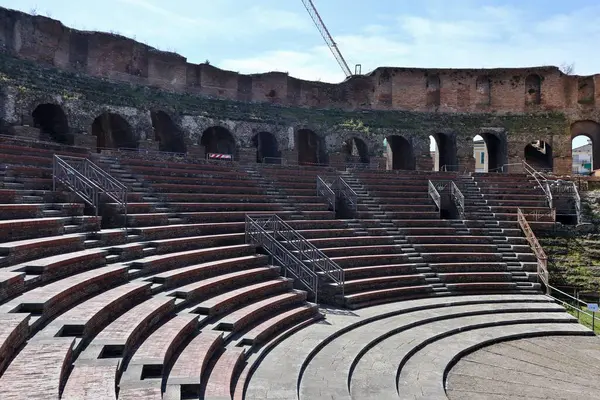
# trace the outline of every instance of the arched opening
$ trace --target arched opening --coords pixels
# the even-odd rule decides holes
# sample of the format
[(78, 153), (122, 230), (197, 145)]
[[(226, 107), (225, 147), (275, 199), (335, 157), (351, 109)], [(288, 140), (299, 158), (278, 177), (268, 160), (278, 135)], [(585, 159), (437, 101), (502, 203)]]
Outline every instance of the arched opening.
[(252, 137), (252, 146), (257, 149), (256, 154), (256, 160), (258, 163), (275, 164), (281, 164), (280, 153), (278, 149), (278, 145), (276, 137), (272, 134), (268, 132), (260, 132)]
[(388, 162), (388, 169), (399, 170), (415, 170), (416, 163), (412, 146), (408, 140), (401, 136), (395, 135), (386, 138), (384, 142), (386, 149), (386, 154)]
[(479, 105), (486, 106), (491, 104), (491, 81), (489, 76), (482, 76), (476, 79), (476, 91), (477, 95), (476, 102)]
[(532, 74), (527, 76), (525, 82), (525, 92), (526, 104), (541, 104), (541, 77), (536, 74)]
[(440, 79), (438, 75), (428, 75), (426, 82), (426, 100), (427, 106), (432, 107), (439, 107), (441, 100), (440, 90), (441, 86)]
[(526, 146), (524, 150), (524, 157), (526, 162), (535, 169), (539, 171), (552, 171), (553, 165), (552, 148), (549, 144), (544, 141), (539, 140), (531, 143)]
[(36, 107), (32, 114), (34, 123), (34, 127), (40, 129), (41, 137), (43, 139), (48, 138), (53, 141), (64, 144), (73, 145), (74, 141), (73, 135), (69, 134), (69, 129), (67, 117), (63, 110), (60, 106), (53, 104), (41, 104)]
[(507, 150), (506, 141), (502, 138), (492, 133), (483, 133), (473, 138), (475, 165), (475, 172), (505, 172), (503, 167), (507, 162)]
[(110, 149), (115, 148), (138, 148), (138, 142), (129, 124), (124, 118), (117, 114), (109, 113), (103, 113), (94, 120), (92, 124), (92, 134), (97, 137), (97, 143), (98, 151), (100, 151), (104, 148)]
[(580, 174), (588, 174), (596, 170), (600, 169), (600, 124), (590, 120), (578, 121), (571, 125), (572, 151), (573, 173)]
[(231, 155), (237, 161), (237, 150), (234, 138), (230, 131), (223, 127), (215, 126), (216, 127), (211, 127), (205, 130), (202, 135), (200, 141), (200, 145), (204, 146), (206, 154), (210, 153), (223, 154), (227, 154)]
[(342, 146), (342, 150), (346, 157), (346, 163), (363, 163), (368, 164), (370, 160), (367, 145), (363, 140), (359, 138), (353, 137), (345, 141)]
[(325, 144), (323, 139), (319, 137), (316, 133), (308, 129), (300, 129), (296, 134), (296, 140), (298, 152), (298, 163), (302, 165), (307, 164), (327, 164), (327, 157)]
[(177, 153), (186, 153), (186, 147), (182, 131), (177, 127), (168, 114), (162, 111), (152, 111), (151, 116), (152, 124), (154, 131), (155, 140), (159, 143), (159, 150), (161, 151)]
[(438, 171), (442, 170), (447, 171), (454, 171), (458, 170), (458, 165), (456, 153), (457, 153), (455, 135), (444, 133), (437, 133), (430, 136), (430, 149), (432, 156), (433, 164), (433, 170)]

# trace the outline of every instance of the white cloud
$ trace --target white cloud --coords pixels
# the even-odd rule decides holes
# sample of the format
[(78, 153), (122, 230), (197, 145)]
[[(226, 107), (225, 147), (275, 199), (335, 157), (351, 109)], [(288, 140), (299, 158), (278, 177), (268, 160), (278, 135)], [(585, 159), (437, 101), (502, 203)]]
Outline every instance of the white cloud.
[[(583, 75), (600, 72), (600, 54), (589, 51), (589, 43), (600, 43), (600, 25), (591, 22), (600, 20), (600, 6), (574, 10), (568, 13), (551, 15), (544, 18), (537, 15), (536, 10), (516, 9), (508, 7), (475, 6), (462, 9), (453, 2), (454, 7), (449, 16), (438, 10), (434, 14), (419, 15), (400, 15), (396, 17), (397, 27), (370, 24), (363, 27), (358, 34), (335, 36), (335, 40), (351, 68), (356, 63), (362, 64), (363, 73), (381, 66), (395, 66), (433, 68), (483, 68), (524, 67), (576, 63), (575, 73)], [(260, 72), (275, 68), (289, 71), (291, 75), (306, 79), (320, 79), (331, 82), (340, 82), (344, 76), (325, 46), (298, 49), (292, 56), (283, 51), (270, 51), (247, 58), (229, 58), (223, 62), (229, 68), (246, 72)], [(583, 21), (590, 21), (585, 27), (581, 27)], [(586, 33), (583, 41), (581, 32)]]

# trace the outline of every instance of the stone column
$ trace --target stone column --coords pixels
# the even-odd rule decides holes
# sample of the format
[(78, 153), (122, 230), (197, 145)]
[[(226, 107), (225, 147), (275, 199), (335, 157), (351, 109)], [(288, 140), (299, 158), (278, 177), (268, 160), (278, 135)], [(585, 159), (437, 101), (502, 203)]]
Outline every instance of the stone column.
[(378, 156), (380, 157), (371, 157), (370, 160), (371, 168), (376, 169), (380, 169), (385, 170), (386, 168), (387, 159), (384, 157)]
[(457, 159), (458, 167), (458, 171), (461, 173), (468, 173), (475, 172), (475, 160), (472, 154), (469, 156), (458, 156)]

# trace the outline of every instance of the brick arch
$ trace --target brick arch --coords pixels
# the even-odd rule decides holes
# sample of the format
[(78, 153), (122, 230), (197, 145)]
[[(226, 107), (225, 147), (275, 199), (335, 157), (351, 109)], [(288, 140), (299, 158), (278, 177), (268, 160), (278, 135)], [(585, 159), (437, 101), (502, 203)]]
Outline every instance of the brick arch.
[(33, 121), (34, 127), (40, 130), (41, 139), (45, 139), (47, 138), (58, 143), (70, 145), (74, 145), (74, 138), (70, 131), (68, 119), (63, 107), (55, 103), (41, 103), (35, 108), (31, 114)]
[(457, 145), (456, 134), (451, 132), (435, 132), (430, 137), (435, 141), (436, 147), (436, 160), (434, 160), (434, 167), (437, 166), (436, 170), (442, 170), (442, 169), (451, 171), (458, 170), (457, 149)]
[(129, 121), (120, 114), (112, 112), (103, 112), (94, 119), (91, 125), (91, 134), (97, 137), (97, 145), (99, 152), (103, 148), (137, 148), (139, 144), (139, 140), (136, 135)]
[(357, 136), (351, 136), (343, 141), (341, 150), (345, 157), (345, 162), (356, 163), (361, 163), (368, 164), (370, 161), (370, 153), (368, 143), (364, 141), (361, 137)]
[(328, 157), (325, 140), (324, 136), (318, 134), (315, 130), (308, 128), (299, 128), (301, 129), (296, 129), (294, 137), (295, 145), (298, 155), (298, 163), (302, 165), (303, 164), (309, 165), (314, 164), (326, 164), (328, 161)]
[(159, 150), (162, 151), (178, 153), (184, 153), (187, 151), (185, 142), (184, 133), (178, 125), (174, 121), (170, 114), (162, 110), (153, 110), (150, 113), (154, 134), (154, 138), (159, 144)]
[(281, 153), (279, 149), (279, 143), (277, 139), (277, 136), (270, 132), (265, 130), (262, 130), (255, 134), (251, 139), (251, 143), (252, 147), (256, 148), (256, 160), (258, 163), (279, 164), (281, 163), (280, 156), (281, 158)]
[(204, 146), (206, 153), (214, 153), (231, 154), (237, 161), (238, 155), (239, 147), (235, 137), (231, 130), (221, 125), (213, 125), (203, 130), (202, 134), (200, 135), (199, 142), (200, 145)]
[(584, 136), (590, 139), (592, 143), (592, 166), (593, 170), (600, 169), (600, 124), (592, 120), (581, 120), (573, 123), (570, 128), (571, 140), (578, 136)]
[(388, 158), (388, 169), (397, 170), (416, 170), (416, 162), (413, 145), (408, 139), (403, 136), (398, 134), (388, 136), (385, 140), (387, 141), (386, 151)]
[(486, 163), (488, 172), (505, 171), (500, 168), (508, 163), (508, 149), (506, 135), (501, 133), (484, 131), (479, 133), (479, 136), (481, 136), (485, 144), (487, 159)]

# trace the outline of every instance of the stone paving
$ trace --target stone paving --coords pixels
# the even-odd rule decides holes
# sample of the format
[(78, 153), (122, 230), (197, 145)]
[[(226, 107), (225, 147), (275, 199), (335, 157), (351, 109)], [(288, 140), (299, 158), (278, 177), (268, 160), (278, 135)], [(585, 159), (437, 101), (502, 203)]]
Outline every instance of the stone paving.
[[(455, 298), (433, 298), (392, 303), (353, 311), (323, 310), (327, 316), (325, 321), (309, 326), (286, 339), (267, 354), (250, 377), (245, 398), (250, 400), (333, 399), (447, 399), (444, 388), (446, 370), (456, 357), (486, 341), (518, 338), (530, 335), (555, 335), (560, 334), (591, 335), (591, 331), (580, 325), (559, 306), (540, 295), (463, 296)], [(451, 400), (467, 399), (485, 399), (465, 390), (468, 380), (455, 382), (456, 389)], [(584, 347), (597, 342), (594, 336), (574, 336)], [(556, 343), (548, 343), (547, 351), (561, 351)], [(511, 396), (510, 390), (498, 391), (505, 396)], [(399, 395), (396, 386), (398, 382), (402, 390)], [(595, 365), (600, 369), (600, 355)]]

